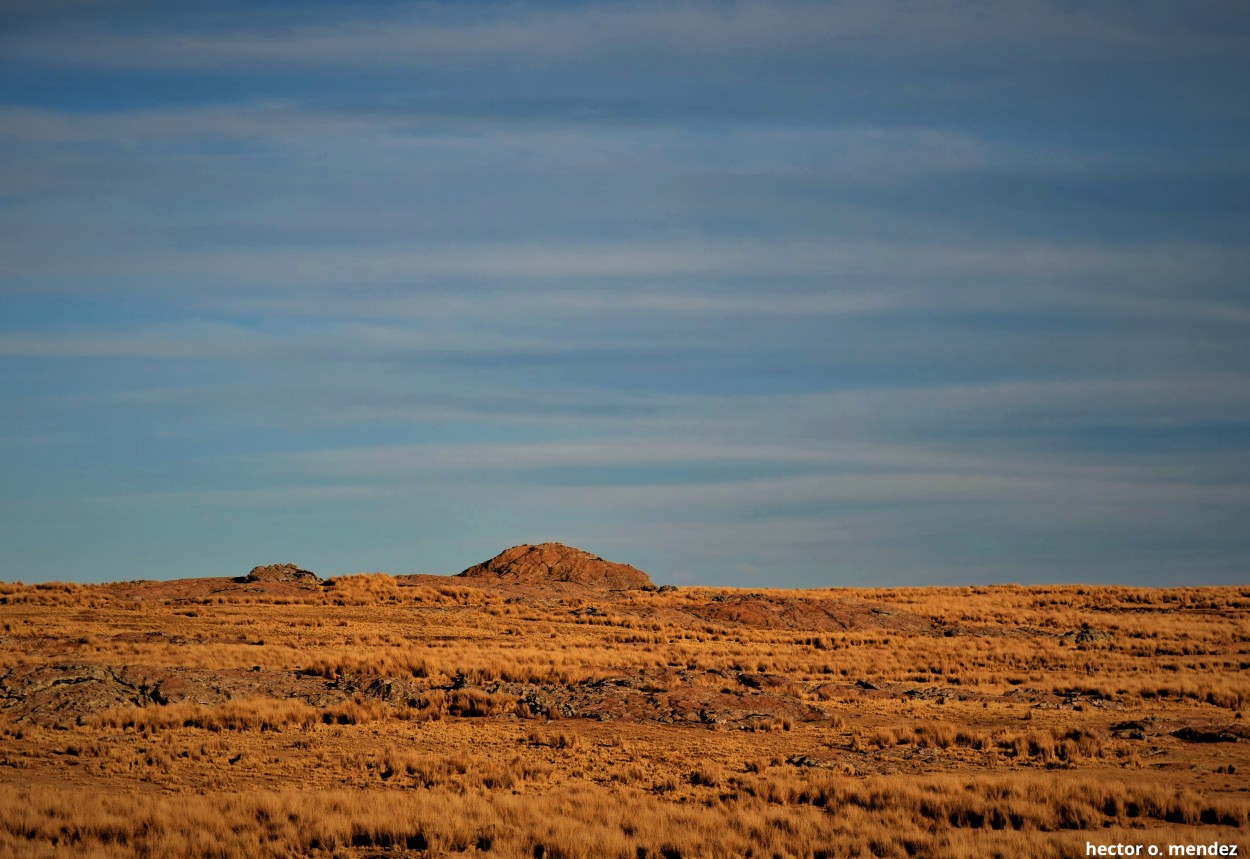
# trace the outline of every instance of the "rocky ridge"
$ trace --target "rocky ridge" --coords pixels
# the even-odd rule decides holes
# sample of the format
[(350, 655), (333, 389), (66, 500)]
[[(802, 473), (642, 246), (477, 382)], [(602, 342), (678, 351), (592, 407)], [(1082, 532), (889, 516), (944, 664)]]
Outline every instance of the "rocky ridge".
[(242, 577), (240, 581), (245, 583), (276, 582), (298, 584), (320, 584), (322, 580), (313, 572), (303, 569), (292, 563), (277, 564), (255, 566), (246, 576)]

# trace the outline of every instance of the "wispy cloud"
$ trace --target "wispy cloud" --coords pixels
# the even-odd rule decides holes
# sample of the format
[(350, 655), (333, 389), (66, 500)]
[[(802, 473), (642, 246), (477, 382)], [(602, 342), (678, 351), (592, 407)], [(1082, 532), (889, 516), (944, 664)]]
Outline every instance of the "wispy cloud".
[(129, 492), (122, 494), (89, 495), (82, 500), (85, 505), (103, 506), (113, 509), (156, 509), (170, 504), (194, 509), (203, 507), (230, 510), (282, 509), (287, 510), (299, 510), (305, 507), (348, 504), (377, 497), (379, 493), (376, 488), (363, 486), (292, 486), (282, 487), (223, 489), (188, 488), (180, 491), (154, 492)]
[(977, 8), (953, 2), (930, 4), (922, 9), (900, 2), (852, 2), (824, 3), (796, 0), (780, 3), (593, 4), (586, 6), (445, 7), (428, 4), (378, 17), (365, 12), (354, 20), (309, 24), (273, 22), (253, 30), (228, 26), (217, 32), (177, 28), (113, 34), (109, 39), (83, 45), (65, 37), (49, 36), (17, 42), (18, 57), (96, 65), (178, 67), (211, 64), (441, 64), (460, 59), (522, 57), (534, 65), (645, 45), (657, 51), (718, 55), (803, 53), (842, 44), (874, 57), (902, 57), (917, 47), (935, 52), (959, 52), (972, 46), (1010, 40), (1014, 49), (1039, 56), (1050, 46), (1062, 45), (1068, 58), (1111, 45), (1128, 52), (1232, 50), (1245, 39), (1244, 21), (1236, 14), (1179, 15), (1123, 3), (1104, 16), (1043, 1)]
[[(1, 562), (79, 563), (115, 578), (136, 545), (230, 561), (255, 552), (344, 568), (459, 569), (507, 541), (564, 538), (695, 581), (814, 583), (1075, 577), (1168, 582), (1168, 564), (1209, 580), (1234, 581), (1250, 552), (1240, 525), (1250, 507), (1248, 221), (1250, 107), (1236, 84), (1250, 74), (1250, 14), (1233, 4), (875, 2), (581, 3), (172, 7), (20, 0), (0, 10), (0, 392)], [(47, 536), (72, 522), (74, 540)]]

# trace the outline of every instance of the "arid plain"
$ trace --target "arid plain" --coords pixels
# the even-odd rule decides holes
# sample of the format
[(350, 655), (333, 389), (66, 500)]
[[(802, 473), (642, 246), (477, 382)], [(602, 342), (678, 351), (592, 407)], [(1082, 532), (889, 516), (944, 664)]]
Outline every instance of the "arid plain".
[(1250, 587), (1151, 589), (1092, 586), (783, 590), (656, 588), (642, 572), (555, 543), (515, 548), (456, 577), (371, 574), (322, 579), (286, 564), (235, 578), (77, 585), (0, 584), (0, 856), (494, 855), (535, 857), (868, 856), (1083, 856), (1097, 846), (1220, 847), (1250, 848)]

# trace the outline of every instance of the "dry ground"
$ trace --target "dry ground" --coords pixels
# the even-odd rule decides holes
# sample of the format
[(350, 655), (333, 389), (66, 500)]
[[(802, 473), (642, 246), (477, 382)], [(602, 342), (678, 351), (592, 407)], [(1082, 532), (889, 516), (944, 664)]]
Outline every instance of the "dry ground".
[(1023, 587), (745, 592), (703, 589), (599, 593), (576, 587), (524, 587), (441, 578), (370, 575), (307, 585), (206, 580), (108, 585), (0, 585), (0, 855), (494, 855), (536, 857), (857, 856), (1084, 856), (1088, 845), (1233, 845), (1250, 850), (1250, 670), (1250, 588), (1152, 590), (1099, 587)]

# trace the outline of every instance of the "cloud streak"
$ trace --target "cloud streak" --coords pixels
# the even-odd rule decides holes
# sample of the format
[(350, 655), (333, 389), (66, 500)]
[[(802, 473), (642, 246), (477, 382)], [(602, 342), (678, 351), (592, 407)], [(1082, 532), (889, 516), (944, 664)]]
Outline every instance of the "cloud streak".
[(993, 3), (575, 3), (151, 7), (146, 4), (8, 4), (0, 38), (0, 505), (0, 562), (31, 578), (64, 575), (151, 576), (157, 553), (193, 554), (203, 575), (285, 558), (319, 569), (456, 570), (522, 540), (565, 539), (685, 582), (827, 584), (988, 580), (1241, 581), (1250, 551), (1239, 524), (1250, 510), (1250, 298), (1243, 283), (1250, 266), (1250, 111), (1236, 84), (1250, 74), (1250, 15), (1232, 5)]
[(840, 44), (876, 59), (903, 58), (916, 48), (957, 55), (974, 46), (1010, 46), (1041, 58), (1060, 45), (1065, 59), (1092, 58), (1108, 47), (1141, 55), (1161, 51), (1186, 57), (1214, 50), (1234, 51), (1247, 40), (1246, 17), (1230, 7), (1207, 4), (1202, 14), (1181, 14), (1158, 6), (1115, 4), (1103, 15), (1043, 1), (977, 8), (954, 2), (928, 4), (923, 10), (901, 2), (792, 2), (776, 3), (591, 4), (578, 6), (495, 6), (458, 8), (428, 4), (392, 14), (362, 16), (356, 20), (308, 23), (274, 21), (257, 30), (227, 26), (218, 30), (146, 28), (149, 32), (115, 34), (112, 38), (83, 46), (56, 34), (22, 40), (17, 55), (23, 59), (97, 65), (195, 67), (224, 62), (265, 65), (382, 64), (442, 65), (458, 58), (525, 58), (536, 65), (647, 45), (664, 53), (709, 56), (805, 53)]

